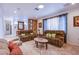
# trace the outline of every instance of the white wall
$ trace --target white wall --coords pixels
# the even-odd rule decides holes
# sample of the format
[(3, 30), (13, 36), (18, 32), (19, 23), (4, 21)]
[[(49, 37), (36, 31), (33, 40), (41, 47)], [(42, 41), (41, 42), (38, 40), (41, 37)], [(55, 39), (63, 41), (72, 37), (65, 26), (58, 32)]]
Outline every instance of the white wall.
[[(40, 30), (40, 34), (43, 34), (43, 20), (42, 19), (38, 19), (37, 21), (37, 32), (39, 35), (39, 31), (38, 30)], [(40, 29), (39, 26), (40, 21), (42, 23), (42, 27)]]
[(3, 38), (4, 36), (4, 31), (3, 24), (3, 20), (1, 16), (0, 18), (0, 38)]
[(0, 5), (0, 38), (3, 38), (4, 36), (4, 32), (3, 21), (3, 16), (2, 18), (3, 14), (2, 9)]
[(68, 14), (67, 27), (67, 32), (68, 30), (67, 35), (67, 41), (69, 44), (78, 45), (79, 47), (79, 27), (74, 27), (73, 24), (73, 17), (75, 16), (79, 16), (79, 9), (75, 9), (77, 10), (70, 11)]

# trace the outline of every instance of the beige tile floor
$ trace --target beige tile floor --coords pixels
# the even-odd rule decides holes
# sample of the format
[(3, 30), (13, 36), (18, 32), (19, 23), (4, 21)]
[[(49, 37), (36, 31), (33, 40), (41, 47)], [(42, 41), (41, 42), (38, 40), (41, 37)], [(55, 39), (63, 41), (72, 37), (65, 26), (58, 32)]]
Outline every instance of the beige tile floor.
[(48, 44), (48, 49), (47, 50), (43, 47), (36, 48), (35, 42), (32, 40), (33, 41), (28, 41), (23, 43), (20, 47), (24, 55), (79, 55), (79, 46), (70, 45), (68, 44), (63, 44), (65, 45), (61, 48), (57, 47), (53, 45)]

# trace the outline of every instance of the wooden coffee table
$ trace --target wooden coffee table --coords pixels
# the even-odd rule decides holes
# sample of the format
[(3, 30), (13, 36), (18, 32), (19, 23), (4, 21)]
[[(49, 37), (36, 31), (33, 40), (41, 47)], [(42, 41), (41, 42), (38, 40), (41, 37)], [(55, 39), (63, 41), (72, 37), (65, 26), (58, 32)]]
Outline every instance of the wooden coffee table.
[(35, 43), (37, 48), (38, 48), (38, 43), (45, 44), (47, 50), (48, 46), (48, 40), (47, 39), (36, 37), (38, 38), (34, 38)]

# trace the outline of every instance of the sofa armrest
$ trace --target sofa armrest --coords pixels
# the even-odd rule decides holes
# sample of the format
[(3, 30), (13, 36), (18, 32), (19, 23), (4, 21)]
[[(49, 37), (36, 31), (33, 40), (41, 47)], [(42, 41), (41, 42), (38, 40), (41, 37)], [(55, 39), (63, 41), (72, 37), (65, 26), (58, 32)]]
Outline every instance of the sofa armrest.
[(59, 40), (62, 40), (64, 43), (64, 37), (57, 37), (61, 39)]

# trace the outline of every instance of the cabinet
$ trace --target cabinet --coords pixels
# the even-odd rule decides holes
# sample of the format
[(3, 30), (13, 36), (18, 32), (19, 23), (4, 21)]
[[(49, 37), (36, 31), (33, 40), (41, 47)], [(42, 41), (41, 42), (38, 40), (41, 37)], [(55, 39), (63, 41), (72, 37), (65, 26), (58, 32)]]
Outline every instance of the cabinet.
[(33, 19), (29, 19), (28, 22), (28, 30), (32, 30), (32, 23), (33, 25), (32, 20)]
[(35, 33), (37, 33), (37, 20), (31, 19), (29, 19), (28, 22), (28, 30), (31, 30)]
[(32, 29), (34, 33), (37, 33), (37, 20), (33, 20), (33, 22)]

